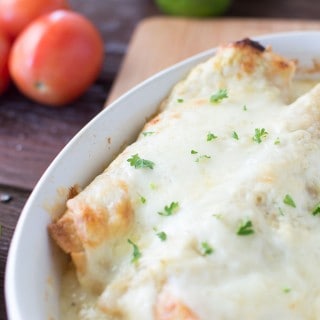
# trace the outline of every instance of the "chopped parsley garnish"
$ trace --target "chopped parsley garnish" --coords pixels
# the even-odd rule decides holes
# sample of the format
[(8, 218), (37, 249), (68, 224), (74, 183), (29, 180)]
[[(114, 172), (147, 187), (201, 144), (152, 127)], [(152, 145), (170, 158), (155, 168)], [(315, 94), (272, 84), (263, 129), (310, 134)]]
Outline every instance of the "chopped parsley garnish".
[(296, 208), (296, 205), (294, 201), (290, 195), (288, 194), (286, 194), (283, 200), (283, 203), (294, 208)]
[(143, 133), (142, 131), (143, 136), (149, 136), (154, 134), (156, 132), (150, 131), (144, 131)]
[(243, 111), (247, 111), (247, 106), (245, 105), (243, 105)]
[[(198, 162), (203, 159), (209, 159), (212, 157), (208, 155), (201, 155), (197, 157), (195, 161), (196, 162)], [(191, 150), (191, 154), (198, 154), (198, 151), (194, 150)]]
[(157, 185), (154, 183), (150, 183), (150, 189), (155, 190), (157, 189)]
[(211, 94), (210, 101), (212, 103), (218, 103), (222, 101), (223, 99), (228, 98), (228, 94), (227, 89), (219, 89), (217, 92), (212, 95)]
[(128, 238), (128, 243), (132, 245), (133, 249), (132, 257), (131, 261), (132, 263), (136, 263), (142, 255), (138, 247), (134, 242), (129, 239)]
[(207, 141), (211, 141), (218, 138), (218, 137), (211, 132), (210, 131), (207, 135)]
[(159, 232), (156, 233), (156, 234), (161, 241), (165, 241), (167, 238), (167, 234), (163, 231)]
[(239, 140), (239, 136), (238, 136), (237, 132), (233, 131), (232, 135), (232, 139), (233, 137), (235, 140)]
[(138, 154), (134, 154), (136, 155), (130, 156), (132, 157), (127, 160), (129, 162), (131, 166), (135, 167), (137, 169), (142, 168), (146, 168), (153, 169), (155, 164), (152, 161), (140, 158)]
[(223, 215), (221, 214), (213, 214), (212, 216), (216, 218), (217, 219), (222, 219)]
[(141, 195), (140, 196), (140, 202), (143, 204), (147, 203), (146, 202), (146, 198)]
[(280, 144), (280, 140), (278, 136), (274, 142), (275, 145), (279, 145)]
[(237, 231), (237, 235), (245, 236), (246, 235), (250, 235), (254, 233), (253, 225), (251, 221), (252, 220), (242, 221)]
[(207, 155), (201, 155), (198, 157), (197, 158), (195, 161), (195, 162), (199, 162), (204, 159), (211, 159), (211, 156)]
[(252, 137), (253, 141), (254, 141), (260, 144), (261, 143), (263, 138), (267, 138), (265, 137), (269, 134), (268, 133), (264, 128), (258, 129), (260, 128), (255, 128), (255, 135)]
[(205, 256), (213, 253), (214, 251), (214, 249), (206, 242), (202, 242), (201, 244), (202, 250), (202, 254)]
[(164, 208), (164, 211), (160, 212), (158, 212), (159, 215), (164, 216), (170, 216), (172, 215), (179, 210), (179, 203), (177, 202), (170, 202), (172, 203), (168, 206), (167, 204)]
[(315, 216), (320, 214), (320, 202), (317, 204), (316, 205), (313, 209), (312, 211), (312, 215), (314, 215)]
[(180, 98), (178, 99), (177, 100), (178, 103), (183, 103), (184, 101), (184, 99)]
[(282, 291), (285, 293), (290, 293), (291, 292), (291, 288), (285, 287), (285, 289), (284, 287)]
[(167, 235), (164, 231), (160, 231), (160, 233), (156, 227), (153, 228), (153, 229), (156, 233), (156, 234), (161, 241), (165, 241), (167, 239)]

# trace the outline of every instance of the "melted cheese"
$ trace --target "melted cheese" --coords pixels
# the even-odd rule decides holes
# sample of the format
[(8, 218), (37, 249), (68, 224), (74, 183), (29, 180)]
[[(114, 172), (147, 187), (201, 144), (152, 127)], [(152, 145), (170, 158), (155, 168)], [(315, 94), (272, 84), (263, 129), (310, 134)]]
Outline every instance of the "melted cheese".
[[(95, 207), (100, 212), (100, 206), (108, 209), (108, 226), (116, 225), (115, 231), (110, 227), (112, 237), (106, 236), (94, 245), (82, 242), (81, 254), (85, 256), (85, 268), (77, 272), (79, 284), (73, 271), (68, 272), (64, 280), (61, 299), (63, 320), (120, 319), (192, 320), (209, 319), (262, 319), (315, 320), (320, 313), (320, 285), (318, 279), (318, 264), (320, 260), (320, 218), (312, 213), (320, 198), (320, 84), (311, 89), (305, 82), (291, 86), (291, 79), (294, 69), (293, 64), (269, 52), (262, 53), (253, 48), (230, 46), (221, 50), (216, 56), (193, 70), (187, 79), (177, 85), (162, 106), (163, 111), (146, 125), (136, 142), (126, 148), (108, 168), (85, 191), (69, 201), (68, 207), (80, 220), (82, 212), (75, 209), (91, 201), (98, 203)], [(129, 218), (110, 213), (122, 198), (130, 202)], [(154, 163), (154, 168), (135, 168), (127, 161), (135, 154)], [(216, 103), (210, 102), (210, 96), (222, 88), (227, 89), (228, 97)], [(252, 232), (246, 235), (238, 235), (241, 225), (250, 222)], [(142, 255), (133, 262), (133, 242)], [(248, 52), (255, 63), (251, 66), (243, 63)], [(259, 141), (253, 139), (261, 128), (266, 132)], [(110, 191), (110, 185), (114, 187), (121, 184), (121, 191)], [(98, 289), (92, 290), (91, 283), (99, 283)], [(165, 233), (166, 239), (159, 239), (159, 232)], [(279, 71), (279, 61), (287, 65)], [(208, 133), (214, 134), (215, 138), (208, 141)], [(175, 204), (176, 208), (170, 212), (169, 206)]]

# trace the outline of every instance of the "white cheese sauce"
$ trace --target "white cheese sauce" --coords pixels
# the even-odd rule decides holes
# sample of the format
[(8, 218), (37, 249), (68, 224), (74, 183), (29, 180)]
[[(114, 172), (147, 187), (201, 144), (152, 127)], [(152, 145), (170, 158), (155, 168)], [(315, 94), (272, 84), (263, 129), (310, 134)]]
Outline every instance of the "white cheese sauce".
[[(215, 104), (209, 101), (208, 91), (196, 87), (190, 99), (190, 92), (178, 86), (167, 103), (168, 107), (159, 116), (159, 121), (147, 126), (137, 141), (128, 147), (111, 165), (111, 171), (126, 182), (134, 210), (135, 222), (127, 237), (118, 245), (125, 248), (113, 266), (115, 276), (102, 294), (97, 297), (79, 286), (73, 270), (67, 272), (62, 282), (61, 305), (62, 320), (154, 319), (154, 308), (159, 290), (164, 283), (170, 287), (172, 294), (190, 308), (199, 319), (263, 319), (316, 320), (320, 313), (320, 289), (319, 274), (320, 252), (320, 216), (311, 214), (320, 199), (320, 138), (319, 124), (320, 101), (313, 100), (317, 93), (311, 93), (289, 105), (282, 99), (278, 90), (263, 85), (256, 91), (247, 87), (228, 90), (228, 97)], [(315, 82), (295, 81), (291, 91), (291, 102), (314, 86)], [(126, 160), (135, 154), (154, 163), (154, 169), (134, 169)], [(133, 247), (126, 240), (131, 239), (138, 247), (141, 254), (138, 263), (131, 263)], [(98, 308), (107, 309), (118, 308), (124, 311), (122, 315), (108, 316)], [(167, 212), (171, 204), (175, 209), (167, 216), (159, 214)], [(167, 236), (164, 241), (159, 238), (160, 231)], [(241, 225), (243, 231), (250, 230), (248, 235), (241, 235)], [(311, 92), (320, 91), (319, 86)]]

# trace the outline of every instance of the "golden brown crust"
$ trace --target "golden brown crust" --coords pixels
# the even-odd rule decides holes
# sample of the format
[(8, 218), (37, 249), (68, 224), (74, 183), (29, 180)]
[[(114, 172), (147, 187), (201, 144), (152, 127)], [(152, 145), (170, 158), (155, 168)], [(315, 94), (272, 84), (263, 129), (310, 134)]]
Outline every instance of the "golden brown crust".
[(131, 204), (127, 198), (124, 198), (117, 202), (112, 210), (108, 210), (107, 208), (93, 208), (87, 203), (78, 202), (77, 209), (82, 215), (75, 215), (74, 222), (76, 224), (76, 228), (79, 237), (84, 246), (93, 247), (99, 246), (102, 242), (113, 238), (127, 229), (130, 223), (133, 214)]
[(97, 246), (103, 242), (110, 234), (110, 228), (112, 231), (112, 227), (109, 223), (110, 212), (106, 210), (96, 209), (92, 208), (85, 203), (78, 208), (82, 213), (80, 217), (75, 217), (75, 222), (77, 231), (80, 239), (84, 246), (93, 247)]
[(61, 218), (49, 225), (49, 233), (56, 243), (67, 253), (78, 253), (83, 251), (85, 247), (96, 247), (105, 241), (113, 238), (127, 229), (132, 219), (133, 213), (131, 205), (127, 193), (126, 184), (119, 181), (117, 185), (119, 197), (115, 202), (112, 207), (108, 207), (92, 203), (84, 197), (76, 197), (69, 200), (67, 204), (69, 208)]
[(242, 48), (245, 47), (251, 47), (251, 48), (260, 52), (263, 52), (267, 49), (259, 43), (259, 42), (251, 40), (250, 38), (244, 38), (244, 39), (237, 41), (236, 42), (231, 44), (234, 47)]
[[(219, 48), (215, 62), (215, 69), (219, 70), (223, 73), (223, 77), (227, 76), (228, 72), (232, 75), (236, 75), (239, 80), (245, 75), (260, 77), (258, 79), (266, 79), (272, 83), (277, 87), (282, 88), (288, 88), (294, 72), (296, 68), (296, 64), (293, 60), (291, 61), (285, 59), (281, 56), (276, 54), (269, 48), (265, 48), (259, 44), (249, 39), (245, 39), (240, 41), (223, 46)], [(226, 50), (234, 50), (233, 54), (226, 54)], [(228, 70), (224, 67), (228, 66)]]
[(67, 253), (78, 252), (82, 251), (83, 247), (80, 239), (78, 236), (76, 228), (71, 212), (68, 209), (65, 214), (56, 222), (52, 223), (48, 226), (49, 234), (62, 250)]
[(49, 232), (51, 236), (61, 249), (71, 256), (80, 283), (84, 287), (95, 293), (101, 293), (103, 289), (108, 281), (109, 268), (112, 267), (111, 255), (106, 255), (107, 252), (112, 252), (113, 245), (119, 238), (124, 236), (129, 229), (133, 218), (133, 211), (126, 183), (122, 181), (113, 181), (107, 174), (103, 177), (99, 177), (82, 192), (73, 198), (67, 201), (67, 209), (61, 218), (49, 225)]
[(77, 270), (79, 274), (85, 274), (87, 270), (86, 265), (87, 267), (86, 257), (84, 252), (74, 252), (70, 254), (73, 262), (76, 267)]
[(123, 319), (123, 314), (121, 310), (119, 309), (110, 309), (104, 306), (99, 306), (99, 310), (106, 315), (113, 318), (118, 319)]
[(75, 185), (71, 187), (70, 186), (67, 199), (71, 199), (78, 195), (79, 194), (81, 190), (79, 186), (77, 185)]
[(193, 311), (181, 301), (177, 300), (165, 287), (158, 297), (157, 302), (155, 308), (155, 319), (158, 320), (199, 320), (199, 318), (195, 315)]

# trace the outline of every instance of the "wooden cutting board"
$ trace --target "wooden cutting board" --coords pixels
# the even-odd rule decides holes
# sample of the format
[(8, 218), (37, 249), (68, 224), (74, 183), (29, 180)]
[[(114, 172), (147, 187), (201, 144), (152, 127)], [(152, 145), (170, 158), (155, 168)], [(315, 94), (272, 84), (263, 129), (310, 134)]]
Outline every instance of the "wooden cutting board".
[(154, 17), (144, 20), (136, 27), (121, 68), (110, 92), (106, 105), (107, 105), (129, 89), (157, 72), (182, 60), (202, 51), (215, 47), (220, 44), (248, 37), (277, 32), (300, 30), (320, 30), (320, 22), (314, 21), (299, 20), (267, 19), (239, 19), (235, 18), (229, 19), (207, 19), (203, 20), (182, 18), (162, 17)]

